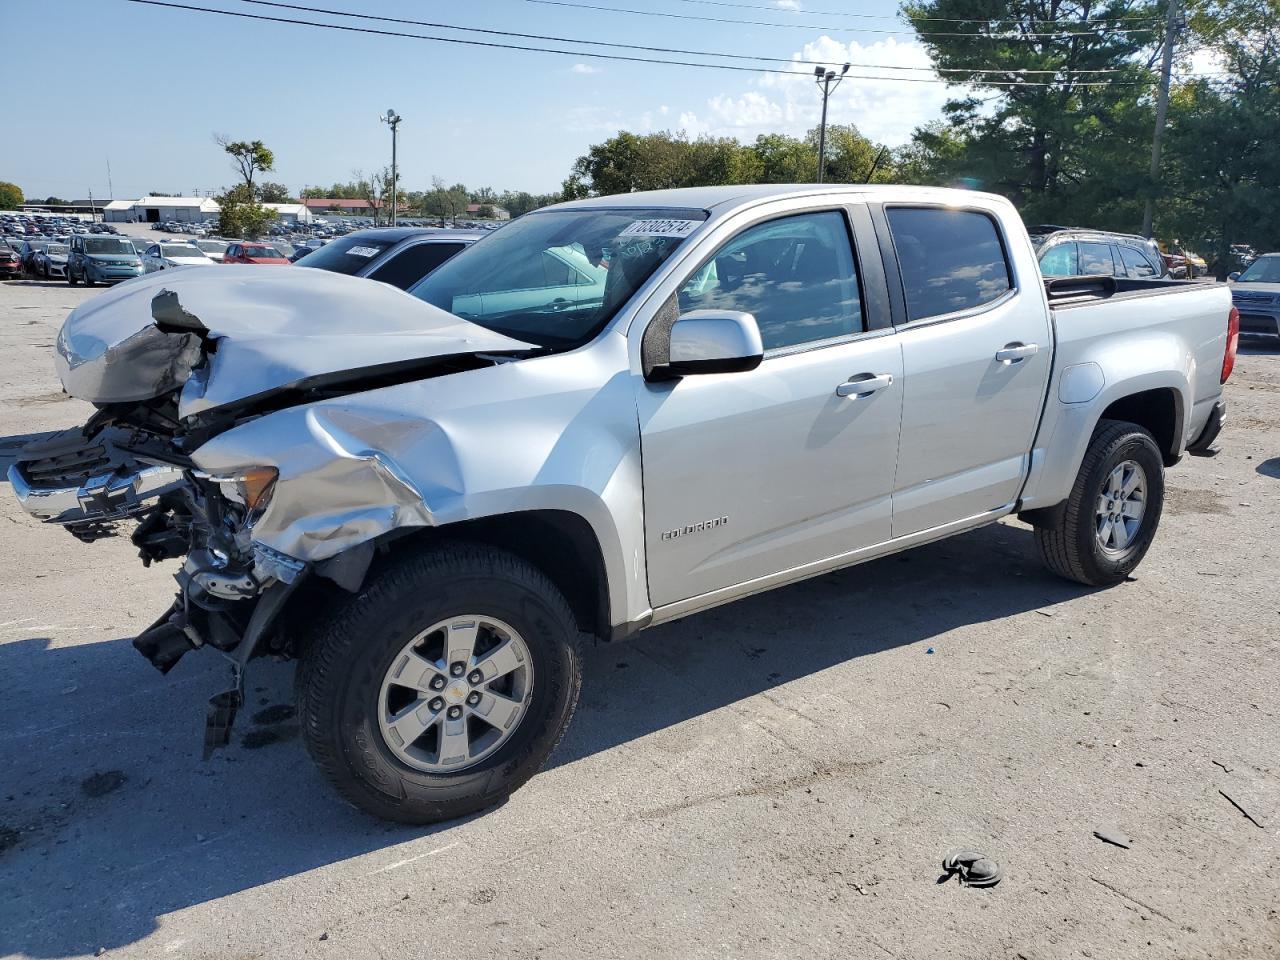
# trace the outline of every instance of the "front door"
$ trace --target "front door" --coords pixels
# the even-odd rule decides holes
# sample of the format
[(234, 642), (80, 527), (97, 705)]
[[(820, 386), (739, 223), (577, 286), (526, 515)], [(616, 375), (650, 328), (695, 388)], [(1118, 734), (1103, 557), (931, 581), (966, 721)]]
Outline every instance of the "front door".
[[(1052, 346), (1046, 307), (1039, 289), (1017, 290), (1015, 274), (995, 218), (983, 211), (936, 207), (890, 207), (884, 211), (899, 263), (906, 308), (905, 323), (899, 327), (904, 369), (902, 433), (894, 492), (893, 535), (897, 538), (985, 513), (1014, 503), (1023, 482), (1051, 368)], [(1028, 254), (1023, 269), (1039, 276)]]
[(689, 376), (673, 382), (637, 383), (644, 476), (645, 531), (650, 601), (656, 607), (775, 574), (881, 542), (890, 537), (891, 495), (899, 431), (902, 368), (898, 340), (891, 330), (870, 330), (853, 258), (848, 224), (843, 211), (830, 210), (784, 216), (748, 227), (728, 242), (679, 289), (679, 311), (718, 309), (752, 313), (760, 327), (766, 359), (750, 372)]

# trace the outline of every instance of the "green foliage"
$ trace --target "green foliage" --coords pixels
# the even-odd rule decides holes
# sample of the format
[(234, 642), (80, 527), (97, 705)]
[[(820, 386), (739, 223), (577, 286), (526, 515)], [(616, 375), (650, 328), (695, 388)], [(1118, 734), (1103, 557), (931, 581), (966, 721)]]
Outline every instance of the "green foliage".
[(435, 177), (432, 189), (424, 194), (421, 210), (423, 215), (449, 219), (455, 219), (464, 215), (470, 199), (466, 187), (459, 183), (448, 187), (441, 178)]
[(23, 191), (13, 182), (0, 181), (0, 210), (7, 210), (12, 211), (17, 210), (24, 201)]
[(216, 198), (220, 208), (220, 219), (219, 232), (225, 237), (245, 239), (255, 239), (261, 237), (275, 220), (274, 212), (262, 206), (248, 185), (240, 184), (231, 188)]
[(264, 203), (294, 203), (298, 202), (290, 193), (287, 187), (282, 184), (268, 181), (261, 184), (255, 189), (259, 200)]
[(232, 141), (225, 135), (217, 135), (214, 140), (232, 159), (232, 167), (240, 174), (246, 187), (252, 192), (254, 188), (253, 181), (255, 173), (271, 171), (274, 167), (274, 154), (261, 140), (247, 141)]

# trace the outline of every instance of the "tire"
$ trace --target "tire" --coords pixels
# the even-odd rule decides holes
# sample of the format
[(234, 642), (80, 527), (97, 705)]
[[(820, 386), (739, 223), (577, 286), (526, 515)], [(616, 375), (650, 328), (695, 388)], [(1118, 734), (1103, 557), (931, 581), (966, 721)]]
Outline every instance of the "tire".
[[(357, 595), (342, 598), (305, 641), (297, 675), (298, 711), (307, 749), (322, 772), (348, 802), (381, 819), (422, 825), (457, 818), (498, 804), (535, 774), (562, 737), (576, 707), (581, 681), (581, 653), (577, 624), (563, 596), (539, 570), (506, 551), (472, 544), (454, 543), (427, 547), (402, 556), (372, 573)], [(525, 646), (529, 683), (522, 697), (524, 713), (503, 732), (479, 722), (470, 713), (460, 721), (467, 731), (482, 729), (500, 739), (491, 752), (455, 771), (415, 768), (404, 756), (424, 739), (437, 741), (437, 761), (443, 758), (443, 711), (416, 741), (396, 747), (382, 726), (394, 712), (385, 703), (392, 677), (403, 665), (407, 647), (421, 632), (452, 618), (500, 623), (516, 633)], [(433, 693), (424, 690), (403, 714), (421, 715)], [(487, 665), (483, 657), (470, 659), (468, 671)]]
[[(1163, 459), (1153, 436), (1144, 428), (1129, 422), (1102, 420), (1096, 428), (1069, 497), (1055, 524), (1035, 528), (1035, 539), (1044, 564), (1057, 575), (1089, 586), (1110, 586), (1123, 582), (1142, 560), (1156, 534), (1163, 507), (1164, 491)], [(1100, 514), (1111, 481), (1119, 467), (1127, 478), (1136, 475), (1125, 464), (1136, 464), (1141, 470), (1141, 515), (1135, 528), (1125, 534), (1126, 542), (1117, 547), (1118, 534), (1112, 534), (1110, 546), (1101, 542), (1107, 519)]]
[(83, 281), (86, 287), (92, 288), (96, 285), (95, 281), (91, 279), (89, 272), (85, 270), (82, 276)]
[(66, 272), (66, 278), (69, 286), (74, 287), (78, 285), (78, 282), (72, 270), (69, 265)]

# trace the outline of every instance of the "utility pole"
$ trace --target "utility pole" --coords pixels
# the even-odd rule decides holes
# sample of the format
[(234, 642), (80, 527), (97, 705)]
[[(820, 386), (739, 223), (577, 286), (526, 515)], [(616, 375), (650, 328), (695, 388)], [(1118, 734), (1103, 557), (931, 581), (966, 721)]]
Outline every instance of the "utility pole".
[(109, 200), (115, 200), (109, 156), (106, 156), (106, 164), (108, 177), (109, 191)]
[[(1168, 0), (1162, 61), (1150, 169), (1150, 190), (1154, 190), (1160, 172), (1161, 140), (1166, 122), (1173, 51), (1179, 26), (1180, 0)], [(1153, 198), (1149, 195), (1145, 201), (1142, 232), (1143, 237), (1151, 238), (1154, 208)]]
[(830, 94), (840, 83), (850, 67), (850, 63), (845, 63), (839, 74), (822, 66), (815, 67), (816, 82), (822, 87), (822, 104), (817, 173), (816, 183), (822, 183), (824, 179), (825, 161), (825, 147), (828, 105)]
[(398, 206), (397, 138), (397, 129), (402, 118), (389, 108), (384, 116), (380, 117), (381, 121), (386, 123), (390, 126), (392, 135), (391, 192), (392, 205), (391, 222), (392, 227), (397, 224)]

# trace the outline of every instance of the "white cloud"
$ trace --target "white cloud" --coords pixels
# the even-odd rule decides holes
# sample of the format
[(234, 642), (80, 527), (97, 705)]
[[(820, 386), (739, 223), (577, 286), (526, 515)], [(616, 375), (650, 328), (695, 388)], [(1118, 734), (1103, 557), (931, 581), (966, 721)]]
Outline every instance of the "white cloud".
[(583, 63), (576, 63), (571, 68), (571, 73), (582, 75), (593, 75), (602, 72), (599, 67)]
[(914, 127), (939, 117), (942, 105), (961, 91), (938, 83), (913, 82), (938, 79), (930, 70), (893, 70), (886, 67), (932, 67), (926, 50), (919, 42), (902, 42), (892, 38), (865, 45), (855, 41), (845, 44), (824, 35), (791, 56), (798, 74), (763, 74), (746, 90), (712, 96), (701, 111), (686, 110), (680, 114), (680, 125), (691, 134), (728, 135), (750, 140), (760, 133), (778, 132), (799, 135), (820, 123), (821, 93), (812, 75), (812, 63), (847, 63), (868, 65), (854, 67), (831, 96), (827, 122), (834, 124), (854, 123), (869, 138), (895, 146), (907, 142)]
[(802, 9), (800, 0), (775, 0), (774, 4), (777, 8), (788, 11), (794, 11), (798, 12)]

